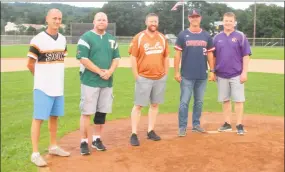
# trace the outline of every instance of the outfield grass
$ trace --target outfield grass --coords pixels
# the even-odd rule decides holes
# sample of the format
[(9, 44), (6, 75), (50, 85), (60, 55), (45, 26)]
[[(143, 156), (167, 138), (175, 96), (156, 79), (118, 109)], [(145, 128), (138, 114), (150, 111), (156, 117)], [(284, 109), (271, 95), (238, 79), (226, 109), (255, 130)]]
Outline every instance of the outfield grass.
[[(272, 47), (274, 48), (268, 47), (252, 47), (252, 58), (255, 59), (267, 59), (284, 60), (284, 48), (282, 47)], [(10, 46), (1, 46), (1, 58), (5, 58), (18, 57), (16, 58), (26, 57), (27, 52), (30, 46), (26, 45), (12, 45)], [(120, 56), (125, 57), (129, 56), (128, 53), (128, 44), (120, 44), (119, 46)], [(75, 57), (76, 53), (76, 45), (72, 44), (68, 44), (68, 49), (69, 57)], [(170, 57), (174, 57), (174, 51), (173, 46), (170, 46)]]
[[(37, 171), (36, 167), (30, 163), (31, 144), (30, 141), (30, 131), (33, 109), (32, 93), (33, 79), (29, 71), (17, 72), (1, 73), (1, 126), (1, 169), (4, 171), (17, 171), (26, 172)], [(284, 109), (284, 75), (257, 73), (249, 73), (249, 80), (246, 86), (246, 95), (247, 101), (245, 105), (245, 113), (258, 114), (267, 114), (279, 116), (284, 116), (283, 107)], [(66, 69), (65, 83), (65, 117), (61, 118), (59, 122), (59, 128), (58, 135), (62, 136), (67, 133), (79, 129), (79, 108), (78, 108), (80, 93), (80, 85), (77, 68)], [(130, 68), (120, 68), (115, 72), (114, 89), (114, 97), (113, 114), (108, 115), (108, 120), (123, 118), (128, 118), (133, 104), (133, 98), (134, 82)], [(167, 83), (165, 102), (160, 108), (162, 113), (177, 112), (179, 101), (179, 85), (173, 78), (173, 70), (171, 68)], [(204, 111), (221, 111), (221, 105), (216, 101), (217, 97), (217, 89), (215, 83), (208, 83), (206, 94), (205, 93)], [(47, 121), (42, 126), (41, 132), (40, 145), (40, 151), (44, 154), (48, 145), (49, 138), (47, 126)], [(147, 112), (147, 108), (143, 110), (144, 116)], [(190, 105), (192, 108), (193, 98)]]

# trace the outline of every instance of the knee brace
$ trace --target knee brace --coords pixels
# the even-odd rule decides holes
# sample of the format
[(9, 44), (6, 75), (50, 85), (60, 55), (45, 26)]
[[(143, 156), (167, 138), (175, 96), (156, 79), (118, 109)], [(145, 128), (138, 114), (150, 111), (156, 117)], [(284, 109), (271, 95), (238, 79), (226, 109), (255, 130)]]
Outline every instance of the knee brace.
[(106, 114), (107, 113), (96, 112), (93, 120), (94, 122), (94, 124), (105, 124)]

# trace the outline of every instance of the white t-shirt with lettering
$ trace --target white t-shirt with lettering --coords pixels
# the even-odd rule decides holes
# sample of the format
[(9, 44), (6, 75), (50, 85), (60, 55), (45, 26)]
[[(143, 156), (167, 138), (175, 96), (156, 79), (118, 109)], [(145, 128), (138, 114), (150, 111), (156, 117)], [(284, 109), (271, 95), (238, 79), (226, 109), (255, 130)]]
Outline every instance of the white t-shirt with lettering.
[(27, 55), (29, 58), (33, 58), (37, 60), (35, 64), (34, 79), (34, 89), (38, 89), (42, 91), (49, 96), (62, 96), (64, 93), (64, 59), (67, 55), (67, 47), (66, 38), (60, 33), (56, 36), (50, 36), (47, 32), (43, 31), (35, 36), (30, 43), (30, 49)]

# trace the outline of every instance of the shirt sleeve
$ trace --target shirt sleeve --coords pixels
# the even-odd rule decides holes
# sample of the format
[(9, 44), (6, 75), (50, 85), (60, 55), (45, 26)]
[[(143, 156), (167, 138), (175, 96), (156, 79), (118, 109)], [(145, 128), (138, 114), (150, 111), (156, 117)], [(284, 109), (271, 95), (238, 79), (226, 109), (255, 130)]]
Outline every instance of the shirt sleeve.
[(243, 36), (242, 43), (242, 47), (241, 45), (242, 49), (242, 53), (243, 57), (247, 55), (251, 56), (252, 55), (250, 46), (249, 42), (247, 38), (244, 34), (241, 35)]
[(131, 55), (135, 57), (138, 57), (139, 52), (138, 41), (138, 36), (136, 35), (131, 42), (131, 47), (129, 52), (130, 54)]
[(208, 36), (207, 49), (208, 52), (213, 52), (215, 49), (213, 41), (213, 39), (209, 34)]
[(180, 32), (176, 40), (176, 42), (174, 48), (176, 50), (182, 51), (184, 48), (184, 44), (182, 34), (182, 32)]
[(27, 54), (27, 55), (29, 58), (38, 59), (38, 58), (40, 55), (40, 50), (38, 46), (38, 44), (35, 36), (30, 42), (30, 45), (29, 50)]
[(116, 40), (115, 44), (115, 48), (113, 52), (113, 59), (119, 59), (120, 57), (119, 48), (119, 46)]
[(81, 36), (77, 44), (77, 51), (76, 58), (79, 60), (83, 58), (89, 58), (90, 46), (88, 42), (88, 40), (86, 36), (84, 35), (82, 36)]

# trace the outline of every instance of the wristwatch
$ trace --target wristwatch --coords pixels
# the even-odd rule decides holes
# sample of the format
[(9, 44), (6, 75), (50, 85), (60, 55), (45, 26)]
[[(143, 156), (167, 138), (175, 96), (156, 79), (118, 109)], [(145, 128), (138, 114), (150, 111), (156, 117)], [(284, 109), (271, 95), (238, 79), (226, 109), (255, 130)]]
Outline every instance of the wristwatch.
[(210, 72), (215, 73), (215, 70), (210, 70)]

